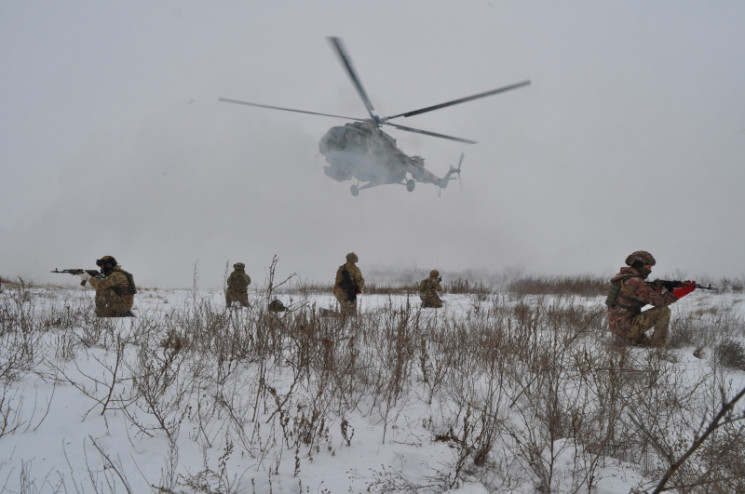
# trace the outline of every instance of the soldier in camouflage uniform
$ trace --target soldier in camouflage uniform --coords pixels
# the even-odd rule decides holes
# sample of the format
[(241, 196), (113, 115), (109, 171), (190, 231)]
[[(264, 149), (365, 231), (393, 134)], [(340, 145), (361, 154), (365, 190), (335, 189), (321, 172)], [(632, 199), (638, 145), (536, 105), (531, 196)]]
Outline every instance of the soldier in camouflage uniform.
[(442, 301), (438, 295), (437, 292), (442, 290), (440, 274), (438, 270), (432, 270), (429, 277), (421, 281), (419, 285), (419, 295), (422, 301), (422, 307), (429, 308), (441, 308), (443, 305)]
[[(606, 303), (608, 307), (608, 319), (610, 331), (628, 343), (637, 346), (665, 347), (666, 343), (671, 312), (669, 306), (695, 289), (695, 282), (687, 281), (679, 288), (668, 291), (657, 285), (645, 281), (656, 262), (652, 255), (645, 251), (635, 251), (625, 259), (626, 267), (622, 267), (619, 273), (612, 278), (610, 291)], [(651, 328), (655, 328), (651, 340), (645, 333)], [(655, 306), (643, 312), (640, 310), (647, 304)]]
[(245, 273), (245, 264), (241, 262), (233, 264), (234, 270), (229, 276), (227, 280), (227, 288), (225, 292), (226, 302), (227, 307), (231, 307), (234, 302), (238, 302), (242, 307), (249, 307), (247, 289), (251, 282), (250, 276)]
[(346, 254), (346, 263), (340, 266), (337, 271), (333, 290), (333, 294), (339, 302), (342, 316), (356, 315), (357, 311), (357, 295), (360, 294), (365, 283), (360, 270), (356, 265), (359, 257), (353, 252)]
[(95, 301), (95, 314), (99, 317), (129, 317), (134, 316), (131, 310), (133, 306), (136, 289), (132, 275), (121, 268), (117, 263), (116, 259), (111, 256), (105, 256), (95, 262), (101, 270), (101, 275), (92, 277), (84, 271), (80, 276), (85, 280), (96, 290)]

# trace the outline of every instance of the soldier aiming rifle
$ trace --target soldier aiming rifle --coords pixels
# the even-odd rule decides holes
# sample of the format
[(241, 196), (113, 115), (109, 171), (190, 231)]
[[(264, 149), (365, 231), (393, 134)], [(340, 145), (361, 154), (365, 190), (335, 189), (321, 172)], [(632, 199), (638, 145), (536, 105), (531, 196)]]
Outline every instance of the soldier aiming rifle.
[[(654, 282), (645, 282), (657, 260), (647, 251), (635, 251), (626, 258), (625, 262), (628, 267), (622, 267), (612, 280), (607, 298), (609, 330), (627, 344), (645, 347), (666, 347), (671, 312), (669, 306), (697, 288), (696, 281), (674, 281), (658, 280)], [(642, 308), (649, 303), (653, 308), (642, 312)], [(644, 333), (654, 328), (651, 338)]]
[(122, 269), (118, 264), (115, 258), (111, 256), (105, 256), (95, 262), (101, 269), (101, 271), (82, 269), (68, 269), (62, 270), (56, 269), (51, 273), (64, 273), (76, 275), (82, 277), (81, 286), (85, 286), (87, 282), (96, 290), (95, 303), (95, 312), (98, 317), (131, 317), (135, 315), (131, 312), (134, 302), (134, 296), (137, 291), (132, 274)]

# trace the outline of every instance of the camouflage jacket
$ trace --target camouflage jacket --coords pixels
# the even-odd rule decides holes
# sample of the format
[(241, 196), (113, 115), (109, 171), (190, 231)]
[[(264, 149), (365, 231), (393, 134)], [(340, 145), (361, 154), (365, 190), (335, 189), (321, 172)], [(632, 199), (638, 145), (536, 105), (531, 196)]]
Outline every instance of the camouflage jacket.
[(247, 294), (247, 289), (251, 282), (250, 276), (246, 274), (244, 270), (235, 269), (229, 276), (227, 280), (227, 292), (233, 295)]
[(615, 305), (608, 307), (608, 319), (610, 332), (622, 336), (626, 336), (631, 328), (634, 319), (645, 305), (652, 305), (658, 307), (663, 307), (674, 303), (677, 299), (672, 293), (654, 285), (648, 284), (636, 269), (629, 267), (624, 267), (611, 279), (611, 283), (620, 282), (621, 286)]
[(120, 266), (116, 266), (109, 274), (104, 277), (94, 277), (89, 280), (90, 285), (96, 290), (96, 295), (95, 300), (97, 313), (109, 315), (123, 315), (133, 306), (136, 289), (133, 278), (131, 274), (122, 270)]
[(442, 287), (440, 283), (436, 277), (430, 276), (420, 282), (419, 288), (419, 292), (420, 298), (424, 299), (431, 298), (438, 298), (437, 291), (442, 291)]
[[(333, 292), (336, 297), (340, 297), (347, 300), (352, 301), (356, 299), (356, 294), (360, 293), (364, 285), (364, 280), (360, 270), (354, 262), (348, 262), (339, 267), (336, 274)], [(348, 283), (347, 278), (345, 272), (348, 274)]]

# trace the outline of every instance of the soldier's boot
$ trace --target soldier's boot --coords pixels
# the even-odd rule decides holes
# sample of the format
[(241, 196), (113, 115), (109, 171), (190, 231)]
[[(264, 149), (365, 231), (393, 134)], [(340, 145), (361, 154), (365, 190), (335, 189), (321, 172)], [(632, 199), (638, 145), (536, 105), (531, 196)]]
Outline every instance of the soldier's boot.
[(647, 334), (642, 334), (634, 338), (629, 338), (629, 342), (631, 346), (646, 348), (651, 346), (651, 342), (650, 338), (645, 335)]

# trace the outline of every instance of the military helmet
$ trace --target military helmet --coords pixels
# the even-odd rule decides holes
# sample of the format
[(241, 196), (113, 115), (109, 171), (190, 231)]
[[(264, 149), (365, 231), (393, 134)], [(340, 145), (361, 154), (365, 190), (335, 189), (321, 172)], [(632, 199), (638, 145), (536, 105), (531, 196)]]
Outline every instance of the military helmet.
[(653, 255), (646, 251), (635, 251), (626, 258), (625, 262), (629, 267), (636, 261), (646, 264), (655, 265), (656, 261)]
[(243, 270), (245, 269), (245, 264), (241, 262), (238, 262), (233, 265), (234, 269)]
[(113, 256), (107, 256), (104, 256), (96, 261), (96, 265), (100, 267), (104, 266), (105, 265), (110, 265), (113, 267), (117, 265), (118, 264), (116, 260)]
[(439, 277), (440, 274), (438, 270), (432, 270), (430, 273), (430, 277), (434, 277), (435, 278)]
[(282, 312), (287, 311), (287, 308), (279, 299), (275, 298), (268, 304), (268, 309), (273, 312)]
[(358, 262), (358, 256), (353, 252), (351, 252), (346, 255), (346, 260), (349, 262)]

